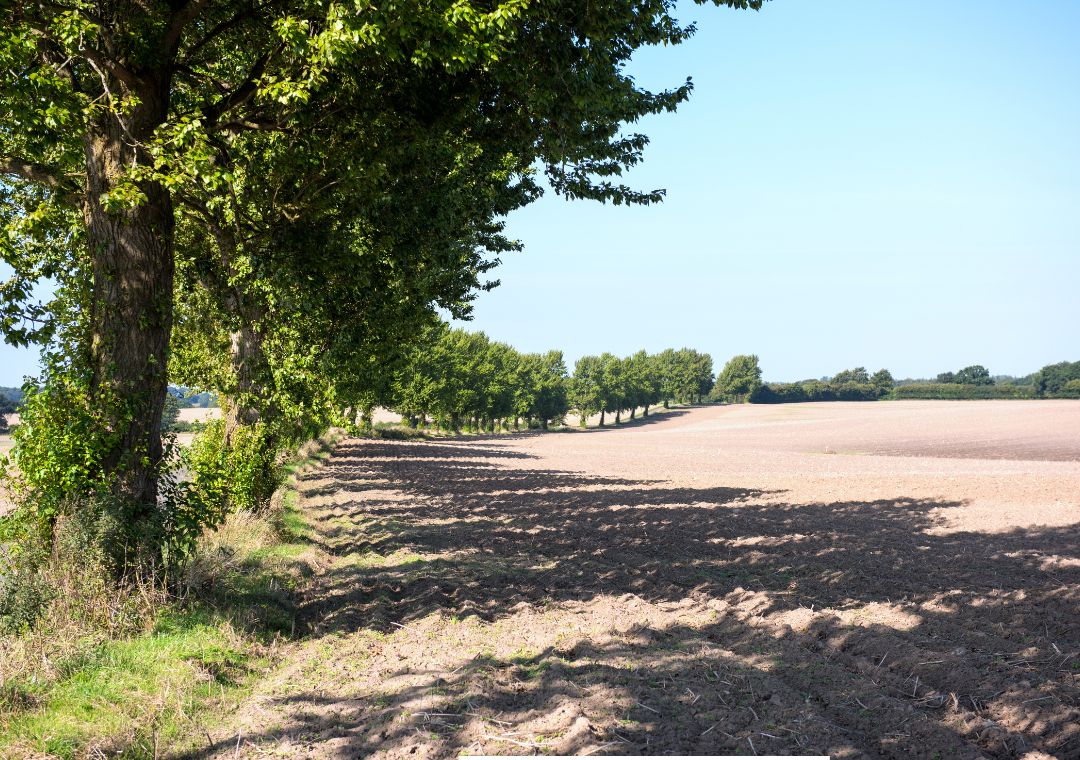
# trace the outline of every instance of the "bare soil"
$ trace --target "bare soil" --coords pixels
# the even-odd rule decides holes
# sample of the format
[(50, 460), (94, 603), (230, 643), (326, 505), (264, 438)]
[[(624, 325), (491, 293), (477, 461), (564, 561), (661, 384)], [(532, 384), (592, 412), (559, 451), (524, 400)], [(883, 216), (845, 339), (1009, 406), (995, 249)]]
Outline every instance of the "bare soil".
[(615, 429), (410, 443), (348, 440), (302, 486), (318, 540), (333, 559), (307, 592), (302, 635), (281, 668), (267, 677), (226, 726), (213, 726), (196, 756), (305, 756), (325, 758), (448, 758), (463, 754), (829, 754), (836, 758), (1080, 758), (1080, 401), (821, 404), (681, 410)]

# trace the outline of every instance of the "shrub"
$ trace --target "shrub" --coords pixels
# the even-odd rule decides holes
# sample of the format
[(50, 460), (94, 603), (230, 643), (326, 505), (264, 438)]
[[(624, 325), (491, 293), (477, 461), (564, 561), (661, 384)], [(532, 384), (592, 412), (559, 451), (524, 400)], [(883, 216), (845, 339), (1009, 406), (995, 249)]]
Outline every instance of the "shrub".
[(101, 632), (110, 636), (123, 635), (142, 628), (164, 597), (164, 588), (155, 578), (131, 574), (120, 576), (118, 566), (127, 566), (123, 557), (116, 557), (111, 550), (124, 529), (107, 499), (88, 499), (76, 504), (67, 505), (58, 518), (48, 539), (21, 527), (18, 514), (3, 520), (3, 557), (0, 561), (0, 632), (8, 635), (26, 633), (39, 627), (47, 631), (72, 628), (82, 633)]
[(67, 508), (107, 489), (103, 463), (105, 456), (115, 444), (115, 434), (102, 433), (110, 428), (103, 415), (93, 409), (85, 381), (61, 373), (48, 377), (41, 387), (27, 386), (21, 413), (21, 423), (15, 434), (16, 445), (13, 454), (18, 474), (14, 484), (19, 496), (19, 519), (27, 528), (32, 523), (40, 537), (48, 539), (54, 522)]
[(187, 552), (205, 528), (212, 528), (221, 523), (230, 510), (261, 510), (267, 505), (273, 493), (283, 480), (284, 472), (278, 461), (279, 451), (265, 425), (261, 423), (239, 427), (232, 432), (231, 440), (226, 443), (225, 420), (219, 419), (208, 423), (183, 456), (190, 480), (176, 487), (176, 495), (169, 500), (168, 534), (174, 551)]
[(11, 556), (6, 557), (0, 563), (0, 635), (12, 635), (30, 631), (43, 615), (50, 601), (55, 597), (55, 593), (42, 572), (42, 563), (40, 558), (32, 558), (24, 555), (17, 559)]
[(750, 397), (751, 403), (788, 403), (830, 401), (871, 401), (880, 399), (885, 392), (880, 386), (867, 382), (858, 382), (828, 383), (812, 380), (799, 383), (771, 383), (759, 387)]
[(949, 400), (978, 399), (1023, 399), (1036, 397), (1034, 389), (1029, 386), (1001, 385), (979, 385), (948, 383), (915, 383), (898, 386), (890, 393), (890, 398), (902, 399)]

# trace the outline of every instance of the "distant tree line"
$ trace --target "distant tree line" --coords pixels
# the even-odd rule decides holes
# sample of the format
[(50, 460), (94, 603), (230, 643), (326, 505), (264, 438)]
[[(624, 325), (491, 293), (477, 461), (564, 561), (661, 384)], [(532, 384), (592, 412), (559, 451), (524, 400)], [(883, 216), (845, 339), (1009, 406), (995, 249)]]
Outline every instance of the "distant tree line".
[(219, 406), (217, 395), (207, 391), (198, 392), (183, 386), (176, 386), (170, 385), (168, 389), (168, 395), (175, 399), (179, 408), (215, 408)]
[(1031, 387), (1012, 384), (972, 384), (950, 383), (909, 383), (895, 388), (890, 398), (911, 400), (920, 399), (932, 400), (995, 399), (1021, 399), (1037, 397)]
[[(784, 403), (818, 401), (866, 401), (884, 399), (1013, 399), (1036, 398), (1080, 398), (1080, 362), (1064, 362), (1045, 366), (1039, 371), (1023, 377), (995, 376), (983, 365), (972, 365), (959, 370), (940, 373), (933, 379), (909, 379), (895, 380), (888, 370), (883, 369), (871, 375), (862, 367), (840, 372), (830, 378), (814, 379), (791, 383), (761, 383), (756, 356), (733, 358), (718, 378), (716, 386), (718, 390), (730, 384), (723, 378), (730, 369), (742, 368), (738, 373), (742, 389), (751, 389), (743, 394), (720, 394), (717, 400), (759, 403)], [(754, 373), (756, 369), (757, 384), (753, 382)]]
[(885, 369), (879, 370), (871, 375), (863, 366), (843, 371), (826, 380), (808, 380), (792, 383), (769, 383), (759, 386), (749, 399), (753, 403), (784, 403), (818, 401), (872, 401), (888, 397), (893, 390), (895, 383), (891, 373)]
[(713, 386), (713, 365), (711, 355), (687, 348), (666, 350), (651, 355), (644, 351), (622, 358), (609, 353), (579, 358), (569, 385), (571, 406), (577, 413), (582, 427), (590, 416), (600, 414), (600, 426), (604, 426), (607, 415), (614, 414), (616, 424), (620, 423), (623, 412), (628, 412), (630, 419), (634, 419), (638, 408), (647, 416), (650, 406), (662, 403), (666, 407), (672, 402), (696, 403), (705, 400)]
[(1015, 377), (1004, 375), (992, 376), (988, 369), (981, 365), (974, 365), (955, 372), (940, 373), (933, 381), (921, 380), (903, 380), (898, 383), (892, 397), (900, 399), (1006, 399), (1029, 398), (1080, 398), (1080, 362), (1062, 362), (1045, 366), (1037, 372), (1021, 377)]
[(562, 424), (569, 413), (576, 412), (581, 426), (591, 416), (599, 415), (601, 427), (612, 414), (617, 425), (625, 412), (633, 420), (640, 408), (646, 416), (651, 406), (673, 402), (699, 402), (706, 398), (713, 384), (712, 357), (688, 348), (649, 354), (643, 350), (625, 358), (609, 353), (580, 357), (571, 376), (560, 350), (543, 353), (521, 353), (508, 344), (490, 340), (483, 332), (470, 332), (438, 323), (425, 333), (378, 389), (349, 411), (350, 422), (362, 428), (371, 426), (374, 407), (383, 406), (400, 414), (410, 427), (431, 426), (444, 430), (493, 431), (528, 428), (547, 428), (552, 424)]
[(1080, 362), (1050, 365), (1026, 377), (994, 376), (981, 364), (939, 374), (932, 380), (896, 380), (887, 368), (871, 373), (864, 367), (843, 370), (830, 377), (785, 383), (763, 382), (759, 358), (755, 355), (733, 356), (714, 379), (712, 356), (689, 348), (669, 349), (652, 355), (643, 350), (623, 358), (608, 352), (580, 357), (570, 375), (560, 350), (539, 354), (523, 354), (507, 344), (490, 340), (486, 335), (436, 324), (414, 345), (392, 373), (386, 373), (379, 391), (367, 395), (364, 403), (350, 410), (351, 420), (369, 428), (374, 406), (383, 406), (401, 414), (405, 422), (413, 427), (430, 426), (446, 430), (491, 431), (543, 427), (563, 423), (572, 412), (581, 426), (597, 414), (602, 427), (612, 415), (616, 425), (658, 404), (703, 402), (765, 404), (834, 401), (872, 401), (884, 399), (979, 399), (1080, 398)]

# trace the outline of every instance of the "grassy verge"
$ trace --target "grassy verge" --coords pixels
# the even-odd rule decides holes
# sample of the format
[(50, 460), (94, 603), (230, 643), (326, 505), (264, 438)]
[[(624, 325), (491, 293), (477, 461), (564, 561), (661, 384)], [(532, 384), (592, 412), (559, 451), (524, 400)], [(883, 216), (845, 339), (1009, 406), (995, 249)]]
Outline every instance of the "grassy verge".
[[(0, 638), (0, 757), (97, 757), (156, 758), (168, 747), (212, 740), (213, 726), (244, 697), (248, 685), (278, 659), (282, 648), (296, 631), (296, 593), (325, 558), (308, 539), (309, 530), (299, 509), (295, 476), (327, 458), (335, 438), (327, 438), (304, 447), (287, 467), (288, 477), (267, 514), (235, 513), (217, 530), (206, 534), (184, 572), (182, 598), (133, 606), (141, 620), (121, 633), (88, 629), (57, 616), (55, 623), (20, 636)], [(147, 593), (134, 587), (127, 594)]]

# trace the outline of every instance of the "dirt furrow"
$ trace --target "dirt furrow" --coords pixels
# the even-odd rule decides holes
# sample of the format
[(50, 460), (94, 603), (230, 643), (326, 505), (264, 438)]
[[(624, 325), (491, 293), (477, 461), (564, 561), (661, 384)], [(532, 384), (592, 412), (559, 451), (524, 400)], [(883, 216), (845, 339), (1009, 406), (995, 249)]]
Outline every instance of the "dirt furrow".
[[(743, 410), (705, 409), (612, 431), (402, 443), (347, 440), (322, 470), (303, 481), (304, 501), (317, 540), (334, 558), (304, 600), (305, 633), (280, 671), (265, 680), (207, 756), (253, 756), (266, 752), (328, 758), (450, 758), (465, 752), (496, 754), (825, 754), (845, 758), (1080, 758), (1080, 465), (1060, 429), (1047, 429), (1048, 460), (1026, 463), (995, 448), (995, 462), (926, 457), (913, 430), (923, 429), (940, 449), (959, 432), (985, 429), (962, 423), (973, 408), (937, 406), (829, 405), (827, 425), (788, 426), (783, 416), (757, 428)], [(867, 435), (866, 450), (887, 445), (886, 429), (910, 409), (922, 414), (902, 438), (902, 457), (820, 455), (826, 441)], [(1080, 403), (1039, 419), (1080, 433)], [(1022, 407), (982, 406), (1007, 417), (1002, 429), (1019, 429)], [(1013, 486), (985, 476), (994, 467), (1012, 467)], [(811, 417), (818, 405), (800, 405), (782, 413)]]

